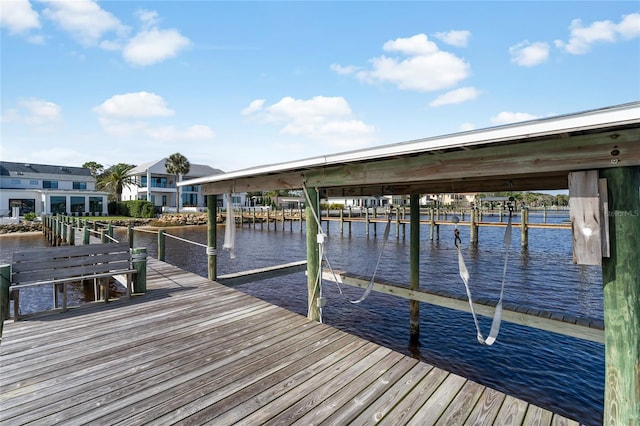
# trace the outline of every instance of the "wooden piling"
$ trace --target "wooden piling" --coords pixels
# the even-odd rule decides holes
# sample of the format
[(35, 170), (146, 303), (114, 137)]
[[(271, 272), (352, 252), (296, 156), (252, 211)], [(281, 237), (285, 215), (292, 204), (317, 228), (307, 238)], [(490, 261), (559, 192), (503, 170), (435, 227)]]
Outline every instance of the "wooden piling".
[(606, 179), (608, 206), (610, 258), (603, 258), (602, 264), (605, 332), (605, 382), (604, 425), (640, 425), (640, 250), (640, 196), (638, 191), (640, 187), (640, 166), (604, 169), (600, 171), (600, 177)]
[(11, 268), (11, 264), (0, 265), (0, 338), (2, 335), (2, 329), (4, 322), (4, 320), (9, 319), (10, 305), (9, 301), (10, 289)]
[(136, 274), (134, 275), (133, 290), (134, 293), (146, 293), (147, 269), (147, 248), (133, 248), (132, 251), (132, 265), (133, 269), (136, 269)]
[[(206, 195), (207, 209), (207, 255), (208, 275), (208, 279), (212, 281), (217, 280), (217, 195)], [(255, 207), (254, 210), (253, 217), (254, 229), (255, 227)]]
[(521, 231), (521, 247), (523, 248), (527, 248), (528, 246), (528, 225), (527, 227), (528, 219), (528, 209), (522, 209), (521, 212), (521, 221), (520, 225)]
[[(411, 290), (418, 290), (420, 286), (419, 274), (420, 275), (419, 261), (420, 247), (420, 221), (419, 194), (411, 194), (410, 198), (410, 281), (409, 286)], [(420, 324), (419, 302), (415, 300), (410, 300), (410, 346), (419, 346)]]
[(306, 214), (306, 238), (307, 260), (307, 279), (308, 301), (308, 318), (315, 321), (320, 321), (320, 316), (319, 297), (320, 293), (319, 270), (320, 263), (318, 241), (319, 226), (314, 217), (314, 212), (319, 212), (319, 208), (318, 191), (314, 188), (307, 188), (307, 192), (309, 199), (306, 205), (305, 216)]
[(161, 230), (158, 230), (157, 238), (158, 254), (158, 260), (163, 261), (165, 261), (165, 230), (163, 229), (159, 229)]
[(134, 230), (132, 226), (130, 225), (128, 225), (127, 232), (128, 236), (129, 248), (132, 249), (134, 245)]
[(478, 211), (474, 209), (472, 209), (470, 213), (470, 244), (473, 246), (477, 246), (478, 242), (478, 224), (477, 226)]

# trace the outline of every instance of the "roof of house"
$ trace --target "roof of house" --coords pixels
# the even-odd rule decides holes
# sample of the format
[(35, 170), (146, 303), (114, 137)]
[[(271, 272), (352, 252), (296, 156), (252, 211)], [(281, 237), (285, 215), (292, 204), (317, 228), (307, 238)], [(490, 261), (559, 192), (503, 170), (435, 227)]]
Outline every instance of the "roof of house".
[[(166, 158), (145, 163), (144, 163), (133, 168), (130, 172), (131, 175), (137, 175), (146, 173), (149, 168), (156, 173), (161, 173), (166, 174), (165, 164)], [(189, 173), (184, 177), (195, 178), (225, 173), (221, 170), (205, 165), (190, 163), (190, 168)]]
[(91, 171), (87, 168), (66, 166), (50, 165), (27, 163), (23, 163), (0, 161), (0, 176), (7, 176), (34, 175), (38, 174), (45, 175), (55, 175), (76, 176), (91, 177)]

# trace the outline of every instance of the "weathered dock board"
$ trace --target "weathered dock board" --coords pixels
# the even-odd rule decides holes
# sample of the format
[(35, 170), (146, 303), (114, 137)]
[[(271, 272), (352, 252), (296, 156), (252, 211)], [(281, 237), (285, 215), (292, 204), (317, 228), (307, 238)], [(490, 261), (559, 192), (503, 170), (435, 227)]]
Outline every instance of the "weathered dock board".
[(541, 424), (578, 424), (568, 419), (411, 358), (288, 311), (154, 259), (148, 259), (147, 294), (128, 301), (87, 305), (62, 313), (54, 313), (15, 323), (7, 321), (0, 349), (0, 413), (2, 424), (165, 424), (357, 424)]

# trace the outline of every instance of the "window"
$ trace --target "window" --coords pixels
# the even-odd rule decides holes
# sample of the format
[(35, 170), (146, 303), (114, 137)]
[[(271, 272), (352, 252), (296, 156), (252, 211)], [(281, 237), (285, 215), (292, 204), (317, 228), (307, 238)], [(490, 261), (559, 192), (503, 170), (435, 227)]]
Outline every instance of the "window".
[(58, 189), (58, 181), (43, 181), (42, 186), (43, 189)]
[(199, 185), (193, 185), (189, 186), (183, 186), (182, 189), (183, 192), (198, 192)]
[(70, 209), (71, 213), (84, 213), (85, 209), (85, 197), (76, 196), (72, 196), (71, 198), (70, 196)]
[(102, 213), (103, 209), (103, 198), (101, 197), (89, 197), (89, 211), (92, 213)]
[(9, 208), (12, 212), (14, 207), (19, 207), (19, 216), (24, 216), (25, 214), (35, 212), (35, 199), (9, 199)]
[(39, 183), (39, 181), (37, 180), (30, 180), (29, 185), (33, 186), (37, 186)]
[(64, 196), (52, 196), (50, 197), (51, 207), (51, 213), (54, 214), (66, 214), (67, 210), (66, 209), (66, 197)]
[[(151, 177), (151, 187), (160, 188), (167, 188), (167, 178), (165, 177)], [(147, 187), (147, 178), (146, 176), (142, 176), (140, 182), (141, 180), (141, 187)]]
[(164, 195), (162, 197), (162, 205), (163, 207), (167, 206), (167, 197), (168, 196)]
[(197, 204), (197, 194), (186, 193), (182, 193), (182, 205), (185, 206), (196, 206)]
[(21, 181), (20, 179), (11, 179), (11, 184), (14, 185), (20, 185)]
[(73, 189), (76, 190), (86, 190), (87, 188), (87, 183), (85, 182), (73, 182)]

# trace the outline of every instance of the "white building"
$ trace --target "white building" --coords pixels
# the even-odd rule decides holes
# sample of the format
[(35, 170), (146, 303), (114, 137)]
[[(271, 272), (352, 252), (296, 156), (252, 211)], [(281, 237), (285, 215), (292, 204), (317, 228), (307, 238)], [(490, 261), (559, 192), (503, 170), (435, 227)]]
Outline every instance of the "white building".
[[(167, 172), (165, 166), (166, 158), (163, 159), (143, 164), (132, 169), (129, 174), (133, 179), (135, 184), (123, 188), (122, 201), (133, 200), (148, 200), (153, 204), (156, 212), (176, 212), (176, 187), (175, 176)], [(206, 199), (203, 195), (201, 185), (179, 187), (179, 193), (180, 211), (204, 211), (206, 204)], [(189, 173), (181, 178), (190, 179), (223, 173), (223, 171), (206, 165), (192, 164), (191, 163)], [(221, 207), (223, 197), (219, 197), (218, 202)]]
[(96, 191), (96, 181), (88, 168), (22, 163), (0, 161), (0, 215), (16, 217), (23, 216), (28, 213), (45, 214), (62, 214), (82, 216), (87, 215), (107, 215), (108, 199), (108, 193)]

